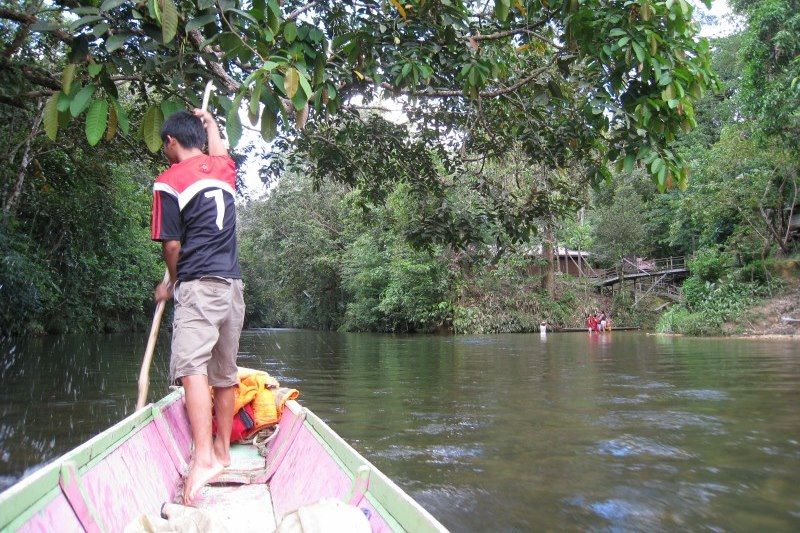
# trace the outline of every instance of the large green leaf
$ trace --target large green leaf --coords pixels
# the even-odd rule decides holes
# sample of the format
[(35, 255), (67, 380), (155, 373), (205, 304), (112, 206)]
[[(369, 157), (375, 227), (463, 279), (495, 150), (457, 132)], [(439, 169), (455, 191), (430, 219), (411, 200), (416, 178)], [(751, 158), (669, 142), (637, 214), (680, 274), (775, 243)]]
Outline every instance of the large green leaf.
[(248, 117), (252, 125), (254, 126), (258, 123), (260, 103), (260, 97), (263, 87), (263, 81), (261, 78), (257, 78), (251, 90), (248, 112)]
[(100, 11), (107, 12), (123, 4), (129, 0), (104, 0), (100, 7)]
[(70, 96), (61, 91), (61, 92), (56, 93), (58, 96), (57, 110), (61, 113), (65, 112), (69, 110), (71, 100)]
[(106, 40), (105, 45), (107, 51), (112, 52), (120, 48), (124, 45), (126, 41), (132, 37), (132, 34), (128, 33), (118, 33), (111, 36)]
[(261, 117), (261, 132), (263, 139), (269, 142), (273, 140), (277, 133), (277, 114), (274, 109), (269, 108), (268, 106), (264, 106)]
[(85, 130), (88, 143), (92, 146), (96, 145), (102, 137), (107, 125), (108, 109), (108, 103), (104, 100), (93, 100), (86, 117), (86, 125)]
[(40, 21), (28, 27), (31, 32), (53, 32), (64, 29), (62, 28), (64, 27), (60, 24), (49, 22)]
[(289, 98), (293, 98), (297, 92), (299, 83), (300, 75), (298, 71), (294, 67), (290, 67), (287, 71), (284, 80), (284, 90)]
[(495, 4), (494, 13), (497, 19), (504, 23), (507, 19), (510, 11), (510, 7), (511, 3), (510, 0), (495, 0)]
[(72, 99), (69, 107), (70, 113), (74, 118), (84, 111), (88, 107), (95, 90), (95, 85), (87, 85), (78, 91)]
[(88, 72), (91, 77), (95, 77), (96, 76), (101, 72), (103, 68), (103, 64), (99, 63), (90, 63), (88, 66)]
[(297, 33), (297, 26), (292, 20), (286, 23), (283, 31), (284, 37), (288, 43), (292, 43), (296, 39)]
[(234, 101), (235, 104), (228, 113), (226, 119), (226, 130), (229, 147), (232, 150), (238, 143), (242, 134), (242, 125), (239, 116), (239, 102), (238, 99)]
[(305, 93), (306, 97), (310, 97), (313, 92), (309, 83), (305, 75), (301, 73), (298, 79), (299, 79), (299, 83)]
[(159, 0), (148, 0), (148, 8), (150, 16), (157, 21), (160, 25), (162, 22), (162, 10), (160, 5)]
[(115, 113), (119, 127), (126, 135), (129, 133), (129, 120), (126, 113), (124, 109), (120, 104), (117, 99), (113, 98), (112, 97), (111, 102), (115, 109)]
[(326, 57), (324, 53), (318, 53), (315, 59), (314, 71), (313, 76), (313, 86), (317, 87), (322, 84), (325, 80), (325, 73)]
[(186, 31), (188, 32), (200, 28), (209, 24), (216, 21), (217, 15), (215, 14), (207, 14), (193, 19), (186, 24)]
[(164, 100), (161, 104), (161, 108), (163, 115), (164, 121), (171, 115), (179, 111), (185, 110), (185, 106), (181, 103), (173, 100)]
[(56, 92), (47, 100), (43, 112), (43, 118), (42, 118), (46, 135), (52, 140), (56, 139), (58, 127), (58, 103), (60, 92)]
[(103, 19), (103, 17), (99, 15), (89, 15), (80, 18), (76, 20), (70, 24), (69, 29), (71, 32), (75, 32), (81, 27), (86, 25)]
[(623, 167), (625, 172), (629, 173), (632, 172), (635, 162), (636, 158), (634, 154), (628, 154), (624, 159)]
[(301, 110), (305, 108), (308, 102), (308, 97), (306, 96), (304, 91), (297, 91), (292, 99), (292, 102), (296, 110)]
[(162, 37), (165, 44), (170, 42), (176, 36), (178, 25), (178, 12), (175, 4), (173, 0), (163, 0), (163, 8), (161, 24), (162, 26)]
[(62, 75), (62, 89), (63, 93), (68, 94), (70, 93), (75, 73), (76, 68), (76, 64), (68, 64), (64, 69)]
[(154, 153), (158, 151), (162, 145), (162, 140), (160, 136), (160, 130), (164, 119), (162, 111), (159, 106), (154, 104), (147, 111), (143, 119), (142, 128), (142, 133), (146, 144), (149, 150)]

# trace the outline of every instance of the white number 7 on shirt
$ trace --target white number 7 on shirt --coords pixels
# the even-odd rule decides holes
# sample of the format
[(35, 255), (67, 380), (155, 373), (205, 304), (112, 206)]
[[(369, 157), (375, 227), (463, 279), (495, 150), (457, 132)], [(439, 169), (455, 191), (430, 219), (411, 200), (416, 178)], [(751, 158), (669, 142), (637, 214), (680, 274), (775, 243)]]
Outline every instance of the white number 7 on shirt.
[(215, 190), (206, 192), (204, 196), (207, 198), (214, 198), (216, 204), (217, 212), (216, 220), (216, 224), (220, 230), (224, 229), (223, 228), (223, 224), (225, 209), (225, 205), (223, 196), (223, 192), (220, 188)]

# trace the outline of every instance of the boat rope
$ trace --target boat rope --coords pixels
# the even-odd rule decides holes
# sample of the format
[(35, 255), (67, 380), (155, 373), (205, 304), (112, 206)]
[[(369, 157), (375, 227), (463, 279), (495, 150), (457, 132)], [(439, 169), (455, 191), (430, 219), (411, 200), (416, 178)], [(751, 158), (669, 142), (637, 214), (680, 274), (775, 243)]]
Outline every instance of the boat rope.
[[(279, 431), (279, 424), (274, 425), (274, 426), (262, 429), (255, 434), (252, 440), (252, 445), (258, 450), (259, 454), (266, 458), (268, 454), (268, 446), (271, 441), (275, 439)], [(264, 439), (263, 441), (259, 439)]]

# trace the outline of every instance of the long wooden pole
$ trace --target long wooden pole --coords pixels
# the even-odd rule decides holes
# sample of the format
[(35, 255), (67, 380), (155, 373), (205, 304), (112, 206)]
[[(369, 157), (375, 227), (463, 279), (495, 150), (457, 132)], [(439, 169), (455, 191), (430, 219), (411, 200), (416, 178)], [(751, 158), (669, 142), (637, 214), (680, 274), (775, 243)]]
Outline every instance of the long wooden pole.
[[(148, 340), (138, 379), (138, 394), (136, 408), (137, 411), (144, 407), (147, 401), (149, 385), (149, 372), (159, 331), (161, 319), (165, 308), (166, 301), (161, 299), (156, 306)], [(211, 92), (213, 88), (213, 82), (209, 81), (206, 86), (203, 97), (201, 109), (205, 111), (207, 109)], [(166, 268), (162, 283), (166, 283), (170, 280), (169, 270)]]

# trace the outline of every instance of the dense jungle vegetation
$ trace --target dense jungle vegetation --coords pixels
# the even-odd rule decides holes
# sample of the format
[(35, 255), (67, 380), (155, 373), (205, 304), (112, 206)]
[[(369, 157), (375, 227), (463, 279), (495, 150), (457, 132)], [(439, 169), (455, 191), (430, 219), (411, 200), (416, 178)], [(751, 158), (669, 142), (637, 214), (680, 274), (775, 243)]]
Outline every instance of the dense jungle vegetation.
[[(596, 0), (503, 2), (442, 2), (377, 3), (226, 1), (20, 1), (0, 6), (0, 134), (2, 214), (0, 278), (0, 331), (15, 333), (99, 331), (138, 328), (150, 321), (152, 289), (162, 272), (158, 246), (149, 241), (150, 183), (164, 165), (157, 131), (165, 116), (181, 106), (195, 105), (207, 78), (219, 88), (212, 101), (234, 147), (243, 133), (240, 108), (271, 145), (261, 173), (270, 190), (264, 198), (240, 200), (240, 255), (247, 287), (248, 325), (401, 332), (449, 331), (466, 332), (531, 331), (544, 319), (552, 325), (580, 326), (587, 311), (609, 307), (620, 325), (655, 325), (657, 301), (634, 302), (627, 291), (601, 297), (584, 280), (554, 272), (553, 253), (559, 246), (590, 251), (597, 266), (614, 266), (624, 257), (694, 256), (683, 299), (659, 318), (660, 331), (708, 334), (759, 297), (783, 290), (771, 262), (797, 256), (798, 238), (789, 221), (797, 213), (800, 116), (800, 5), (794, 0), (738, 0), (731, 3), (742, 24), (735, 34), (708, 42), (698, 37), (692, 6), (682, 0), (606, 2)], [(401, 106), (400, 122), (385, 119), (388, 104)], [(239, 160), (258, 151), (244, 144), (236, 149)]]

